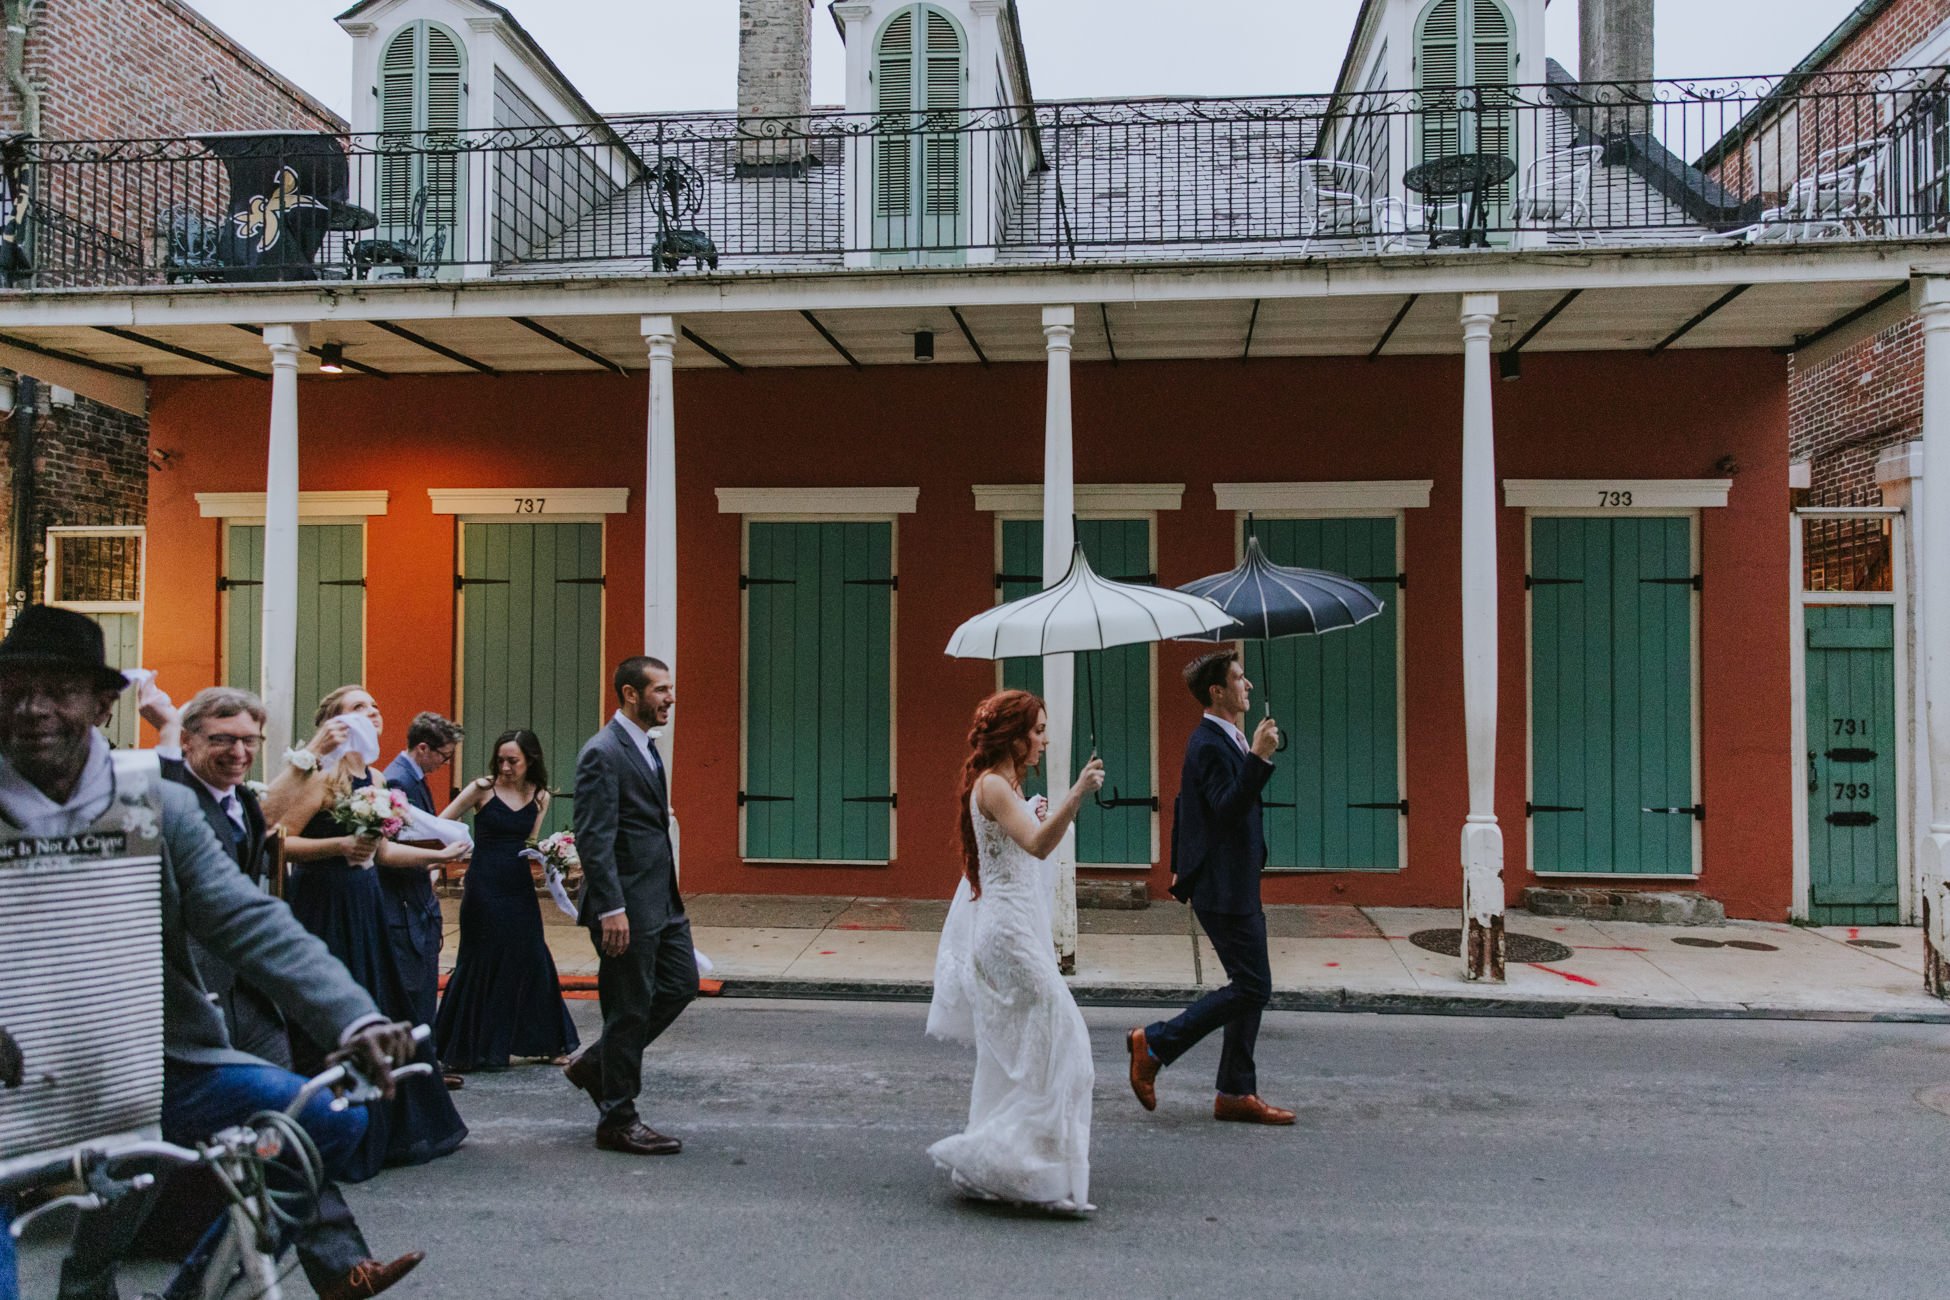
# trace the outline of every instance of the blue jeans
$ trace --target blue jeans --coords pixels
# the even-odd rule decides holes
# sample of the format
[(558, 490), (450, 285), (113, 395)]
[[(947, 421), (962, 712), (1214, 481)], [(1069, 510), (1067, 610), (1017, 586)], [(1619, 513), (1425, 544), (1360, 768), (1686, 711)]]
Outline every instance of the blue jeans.
[[(169, 1061), (166, 1067), (161, 1127), (164, 1139), (185, 1147), (206, 1140), (222, 1128), (246, 1122), (257, 1111), (286, 1109), (304, 1084), (303, 1077), (270, 1065), (194, 1066)], [(126, 1252), (148, 1206), (145, 1197), (130, 1196), (105, 1210), (85, 1215), (78, 1221), (68, 1257), (62, 1267), (60, 1300), (115, 1300), (115, 1264)], [(297, 1120), (317, 1145), (328, 1180), (336, 1175), (358, 1146), (367, 1122), (363, 1108), (332, 1112), (329, 1094), (314, 1098)], [(333, 1188), (321, 1200), (319, 1221), (303, 1235), (346, 1231), (351, 1217)], [(192, 1283), (228, 1221), (219, 1219), (170, 1285), (172, 1289)], [(336, 1222), (328, 1201), (343, 1211), (344, 1222)], [(0, 1300), (13, 1300), (1, 1291)]]

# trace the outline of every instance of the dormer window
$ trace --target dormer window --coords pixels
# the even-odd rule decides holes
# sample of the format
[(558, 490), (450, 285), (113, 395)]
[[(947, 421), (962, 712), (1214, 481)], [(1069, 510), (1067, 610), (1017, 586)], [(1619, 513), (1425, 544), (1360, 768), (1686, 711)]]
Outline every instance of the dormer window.
[(422, 20), (401, 28), (385, 45), (380, 61), (379, 124), (382, 133), (379, 201), (381, 225), (395, 236), (423, 241), (439, 230), (448, 230), (447, 245), (452, 248), (460, 194), (460, 133), (464, 125), (465, 51), (454, 33), (442, 25)]
[(874, 102), (877, 111), (874, 190), (874, 247), (927, 256), (958, 255), (967, 241), (967, 139), (963, 126), (966, 79), (966, 46), (959, 25), (941, 8), (921, 3), (899, 11), (885, 24), (875, 47)]
[[(1415, 45), (1416, 83), (1421, 99), (1420, 162), (1461, 153), (1498, 153), (1514, 158), (1514, 122), (1508, 89), (1515, 81), (1515, 28), (1508, 10), (1499, 0), (1434, 0), (1422, 12), (1417, 24)], [(1487, 195), (1495, 203), (1507, 202), (1507, 184)], [(1502, 222), (1492, 213), (1492, 227)]]

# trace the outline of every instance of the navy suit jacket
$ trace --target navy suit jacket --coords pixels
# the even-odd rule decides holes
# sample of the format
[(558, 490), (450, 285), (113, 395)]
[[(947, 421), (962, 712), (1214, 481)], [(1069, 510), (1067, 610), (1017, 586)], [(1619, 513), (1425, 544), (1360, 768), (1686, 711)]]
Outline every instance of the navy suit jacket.
[(433, 804), (431, 792), (426, 782), (424, 774), (406, 751), (402, 751), (383, 771), (388, 785), (401, 791), (411, 805), (429, 814), (437, 814), (439, 810)]
[[(386, 941), (391, 945), (415, 1022), (433, 1024), (438, 1000), (438, 960), (442, 942), (443, 921), (438, 899), (434, 893), (426, 870), (386, 870), (379, 871), (381, 913), (386, 925)], [(437, 815), (425, 777), (408, 752), (403, 751), (384, 769), (387, 786), (399, 789), (413, 807)]]
[(1247, 915), (1261, 910), (1260, 878), (1267, 856), (1259, 795), (1274, 770), (1270, 763), (1241, 749), (1217, 721), (1203, 717), (1188, 743), (1175, 803), (1172, 843), (1173, 896), (1205, 912)]

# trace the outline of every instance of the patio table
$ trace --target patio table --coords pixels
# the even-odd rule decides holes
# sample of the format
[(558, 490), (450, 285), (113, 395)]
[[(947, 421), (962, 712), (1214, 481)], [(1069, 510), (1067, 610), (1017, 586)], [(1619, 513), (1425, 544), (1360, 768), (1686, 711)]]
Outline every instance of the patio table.
[(1469, 198), (1461, 229), (1451, 234), (1439, 230), (1434, 203), (1425, 205), (1433, 249), (1451, 241), (1462, 247), (1488, 247), (1486, 191), (1512, 178), (1518, 169), (1514, 160), (1501, 153), (1462, 153), (1434, 159), (1410, 168), (1403, 174), (1403, 185), (1427, 199)]

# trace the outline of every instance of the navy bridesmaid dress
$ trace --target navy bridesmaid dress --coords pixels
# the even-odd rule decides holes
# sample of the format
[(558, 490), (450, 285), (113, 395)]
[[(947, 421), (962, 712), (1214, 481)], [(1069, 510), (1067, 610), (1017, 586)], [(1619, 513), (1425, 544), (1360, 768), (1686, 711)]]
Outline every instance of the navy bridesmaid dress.
[(528, 860), (520, 856), (538, 815), (534, 803), (514, 810), (492, 793), (475, 815), (475, 850), (464, 878), (457, 960), (439, 1008), (436, 1030), (438, 1054), (447, 1067), (460, 1071), (504, 1068), (515, 1057), (553, 1058), (573, 1052), (580, 1043), (559, 987), (557, 972), (544, 936), (542, 916)]
[[(290, 909), (304, 927), (321, 939), (388, 1018), (413, 1022), (413, 971), (402, 968), (398, 947), (390, 941), (381, 904), (380, 868), (353, 868), (342, 856), (294, 864), (288, 894)], [(371, 1177), (384, 1166), (421, 1164), (454, 1151), (468, 1132), (438, 1072), (400, 1081), (393, 1100), (369, 1104), (367, 1132), (341, 1180), (354, 1183)], [(344, 833), (325, 808), (311, 819), (300, 834), (306, 838), (329, 839)], [(302, 1071), (315, 1071), (334, 1044), (294, 1044)], [(371, 784), (370, 775), (356, 778), (354, 788)], [(423, 1049), (420, 1059), (432, 1063), (432, 1051)]]

